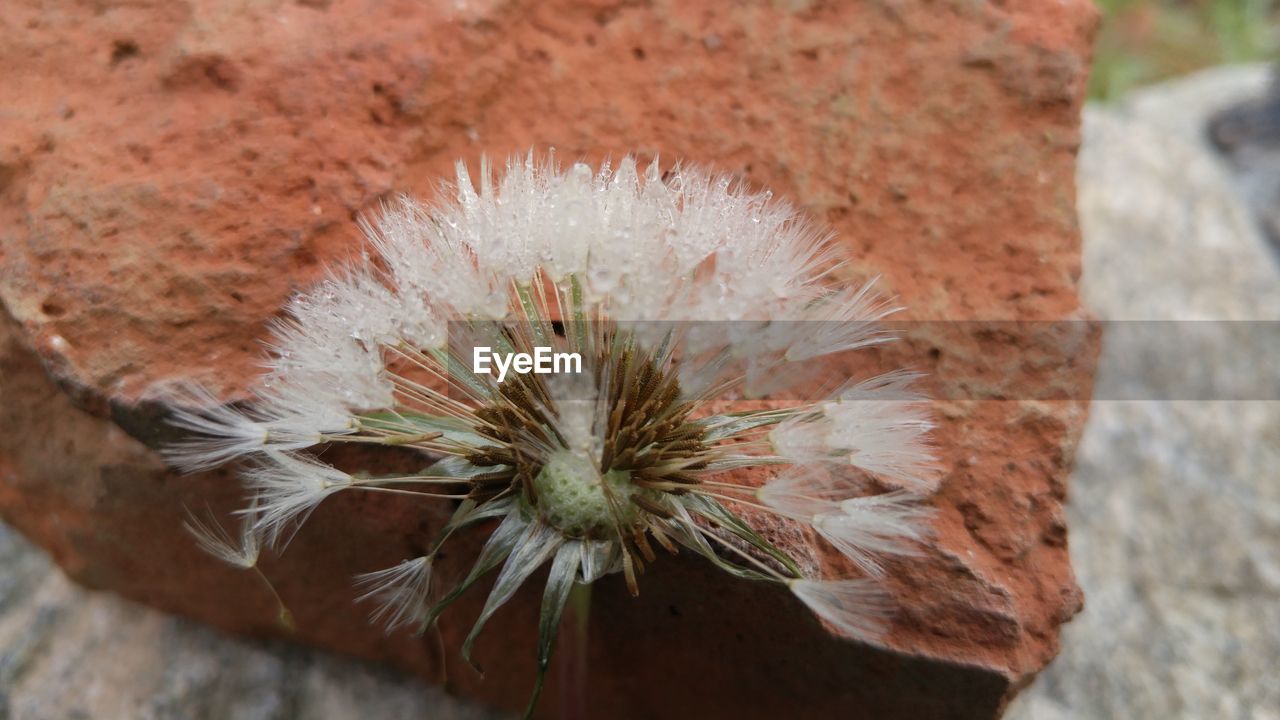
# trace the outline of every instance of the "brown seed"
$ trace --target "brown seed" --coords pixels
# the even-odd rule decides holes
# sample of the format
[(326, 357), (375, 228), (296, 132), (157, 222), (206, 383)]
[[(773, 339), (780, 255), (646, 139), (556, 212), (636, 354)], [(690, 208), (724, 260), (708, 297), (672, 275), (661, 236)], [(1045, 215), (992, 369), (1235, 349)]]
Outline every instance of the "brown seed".
[(633, 532), (633, 538), (636, 545), (646, 562), (653, 564), (656, 560), (656, 556), (649, 542), (644, 528), (636, 528)]
[(510, 484), (517, 474), (513, 471), (503, 471), (505, 472), (486, 473), (470, 478), (470, 482), (476, 486), (491, 487)]
[(666, 534), (659, 523), (651, 523), (648, 527), (650, 532), (658, 543), (671, 555), (677, 555), (679, 551), (678, 547)]
[(634, 597), (639, 596), (639, 589), (636, 577), (636, 571), (633, 558), (629, 552), (624, 548), (623, 555), (623, 565), (624, 575), (629, 592)]
[(631, 497), (632, 503), (649, 513), (664, 519), (669, 519), (674, 516), (668, 509), (659, 503), (640, 494), (636, 494)]

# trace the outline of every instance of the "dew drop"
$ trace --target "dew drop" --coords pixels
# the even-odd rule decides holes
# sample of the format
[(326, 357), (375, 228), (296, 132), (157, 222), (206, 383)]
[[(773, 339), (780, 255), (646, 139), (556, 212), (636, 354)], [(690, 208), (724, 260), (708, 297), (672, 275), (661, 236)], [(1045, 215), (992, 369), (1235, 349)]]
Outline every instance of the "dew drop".
[(603, 294), (609, 293), (616, 287), (618, 278), (614, 270), (606, 265), (601, 264), (592, 266), (588, 271), (588, 280), (592, 288), (596, 293)]

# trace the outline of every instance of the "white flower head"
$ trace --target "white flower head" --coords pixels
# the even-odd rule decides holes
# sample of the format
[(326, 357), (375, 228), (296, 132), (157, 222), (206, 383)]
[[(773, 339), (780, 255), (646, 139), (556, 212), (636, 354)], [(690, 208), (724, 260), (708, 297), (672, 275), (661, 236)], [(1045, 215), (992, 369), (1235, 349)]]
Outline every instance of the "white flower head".
[[(170, 462), (187, 471), (196, 471), (218, 466), (236, 458), (265, 448), (270, 438), (269, 428), (255, 412), (242, 410), (229, 405), (221, 404), (204, 388), (196, 384), (184, 383), (165, 388), (164, 393), (175, 409), (169, 421), (175, 427), (193, 434), (191, 438), (166, 446), (165, 455)], [(313, 444), (307, 441), (302, 447)]]
[[(391, 626), (428, 627), (466, 588), (496, 569), (497, 578), (463, 651), (466, 656), (483, 625), (541, 565), (550, 565), (539, 629), (538, 682), (547, 668), (558, 621), (574, 588), (619, 573), (634, 594), (643, 568), (683, 546), (737, 578), (783, 585), (840, 633), (873, 639), (889, 617), (887, 597), (874, 577), (884, 554), (908, 554), (928, 537), (919, 496), (935, 480), (924, 399), (907, 388), (914, 376), (891, 373), (809, 401), (792, 400), (733, 414), (716, 414), (723, 401), (767, 395), (812, 378), (807, 363), (889, 340), (876, 323), (893, 310), (868, 287), (844, 288), (832, 277), (840, 258), (828, 234), (767, 193), (688, 167), (639, 166), (630, 158), (594, 169), (578, 162), (566, 170), (531, 155), (511, 162), (500, 176), (484, 161), (475, 177), (461, 164), (443, 202), (427, 206), (403, 197), (363, 224), (373, 252), (358, 267), (335, 274), (289, 304), (290, 317), (278, 324), (268, 373), (247, 409), (234, 411), (213, 406), (207, 399), (176, 415), (175, 424), (201, 437), (180, 443), (174, 458), (195, 469), (246, 455), (255, 529), (277, 545), (325, 499), (338, 492), (384, 492), (462, 501), (425, 555), (363, 576), (364, 597), (382, 602), (377, 616)], [(860, 577), (815, 578), (736, 513), (747, 507), (811, 527), (864, 572)], [(342, 443), (414, 449), (424, 454), (423, 470), (408, 475), (354, 475), (329, 467), (313, 449)], [(549, 376), (521, 370), (499, 378), (470, 367), (468, 348), (479, 345), (530, 356), (539, 347), (579, 359), (579, 370)], [(437, 552), (455, 533), (472, 531), (485, 519), (499, 519), (468, 576), (452, 589), (435, 589), (431, 571)], [(778, 467), (777, 477), (761, 489), (735, 482), (734, 469)]]
[(817, 615), (850, 636), (864, 638), (874, 637), (883, 632), (887, 620), (891, 617), (893, 608), (889, 597), (878, 583), (864, 579), (855, 578), (828, 581), (820, 580), (799, 579), (791, 582), (791, 591)]
[(302, 522), (326, 498), (341, 490), (352, 486), (355, 482), (350, 475), (307, 456), (273, 450), (269, 450), (257, 458), (244, 475), (245, 484), (254, 494), (255, 505), (244, 512), (255, 518), (255, 526), (273, 543), (288, 533), (290, 528)]
[(820, 535), (857, 564), (868, 574), (879, 574), (883, 571), (880, 559), (892, 555), (914, 555), (919, 553), (919, 544), (928, 537), (928, 521), (931, 516), (928, 508), (920, 504), (919, 497), (903, 491), (848, 498), (840, 502), (838, 512), (825, 513), (814, 517), (813, 525)]
[(927, 437), (933, 428), (923, 397), (910, 390), (910, 385), (919, 377), (915, 373), (896, 371), (857, 384), (816, 408), (814, 412), (789, 418), (771, 431), (770, 439), (778, 454), (798, 464), (820, 463), (842, 467), (852, 466), (894, 482), (909, 490), (920, 491), (931, 489), (937, 478), (937, 464)]
[(261, 548), (258, 534), (252, 521), (241, 523), (241, 530), (235, 538), (228, 532), (209, 510), (203, 518), (188, 510), (188, 519), (184, 523), (184, 527), (194, 538), (201, 549), (235, 568), (250, 569), (257, 565)]
[(250, 571), (255, 574), (269, 592), (276, 604), (277, 619), (283, 628), (293, 632), (295, 626), (292, 614), (270, 581), (258, 566), (262, 549), (261, 532), (256, 523), (256, 500), (241, 515), (240, 529), (234, 538), (223, 526), (211, 509), (206, 509), (205, 517), (201, 517), (188, 510), (184, 527), (194, 538), (199, 548), (234, 568)]
[(379, 603), (372, 615), (372, 621), (383, 623), (388, 631), (407, 626), (417, 626), (425, 622), (433, 568), (432, 557), (423, 556), (406, 560), (395, 566), (357, 576), (356, 584), (366, 590), (357, 600), (375, 600)]

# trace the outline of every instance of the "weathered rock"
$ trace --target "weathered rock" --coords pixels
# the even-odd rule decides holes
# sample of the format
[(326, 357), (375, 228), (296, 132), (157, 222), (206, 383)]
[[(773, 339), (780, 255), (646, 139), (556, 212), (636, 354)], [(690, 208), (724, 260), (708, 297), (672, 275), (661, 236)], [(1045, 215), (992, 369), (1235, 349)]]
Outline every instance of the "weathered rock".
[[(0, 248), (5, 263), (0, 295), (7, 312), (0, 442), (0, 514), (46, 549), (77, 581), (244, 634), (278, 634), (270, 601), (255, 582), (200, 555), (179, 529), (183, 505), (232, 508), (238, 491), (229, 471), (177, 478), (154, 451), (167, 437), (157, 388), (165, 381), (196, 377), (235, 399), (253, 382), (264, 324), (288, 295), (357, 248), (352, 218), (395, 189), (427, 194), (455, 159), (555, 146), (564, 158), (631, 151), (715, 165), (792, 198), (839, 231), (852, 258), (851, 280), (879, 274), (916, 319), (1057, 319), (1078, 317), (1079, 251), (1071, 181), (1093, 8), (1084, 1), (986, 5), (914, 3), (725, 7), (709, 1), (654, 7), (601, 2), (260, 4), (231, 10), (210, 2), (51, 10), (31, 1), (0, 7), (0, 93), (12, 99), (0, 121)], [(972, 400), (943, 404), (939, 440), (949, 472), (937, 498), (936, 545), (927, 556), (895, 567), (891, 582), (902, 610), (882, 647), (861, 646), (834, 637), (788, 596), (727, 579), (686, 558), (646, 574), (642, 596), (632, 601), (618, 582), (601, 582), (593, 603), (590, 704), (639, 717), (762, 717), (860, 713), (870, 717), (990, 717), (1056, 653), (1058, 629), (1081, 605), (1066, 554), (1061, 501), (1085, 402), (983, 402), (1000, 392), (983, 386)], [(322, 506), (285, 555), (264, 565), (299, 620), (298, 640), (438, 677), (441, 662), (433, 642), (377, 634), (351, 600), (349, 576), (405, 558), (439, 526), (441, 513), (376, 498), (338, 498)], [(495, 618), (476, 649), (487, 676), (453, 667), (453, 688), (507, 708), (521, 705), (529, 687), (536, 596), (524, 592)], [(992, 340), (957, 349), (916, 343), (917, 366), (942, 373), (1035, 364), (1020, 348)], [(475, 592), (443, 618), (446, 647), (456, 647), (481, 597)], [(440, 572), (459, 573), (474, 550), (462, 543)]]
[[(1280, 717), (1280, 688), (1273, 679), (1280, 655), (1280, 486), (1274, 481), (1280, 461), (1280, 408), (1272, 387), (1267, 401), (1129, 402), (1095, 401), (1079, 452), (1068, 513), (1072, 530), (1072, 557), (1090, 604), (1066, 631), (1062, 655), (1017, 702), (1010, 718), (1232, 718), (1255, 720)], [(1233, 102), (1220, 88), (1243, 88), (1254, 71), (1214, 71), (1221, 84), (1207, 85), (1203, 76), (1155, 86), (1115, 109), (1088, 109), (1079, 168), (1079, 200), (1086, 252), (1084, 290), (1089, 306), (1102, 318), (1173, 320), (1280, 320), (1280, 270), (1220, 162), (1202, 141), (1204, 124), (1214, 109)], [(1235, 344), (1197, 349), (1162, 346), (1154, 349), (1227, 384), (1242, 373), (1260, 373), (1266, 365), (1242, 363)], [(1116, 371), (1129, 366), (1103, 338), (1098, 384), (1116, 387), (1143, 380)], [(1276, 335), (1274, 327), (1239, 325), (1247, 331)], [(1169, 114), (1176, 111), (1182, 131), (1170, 125)], [(1273, 355), (1252, 362), (1275, 363)]]

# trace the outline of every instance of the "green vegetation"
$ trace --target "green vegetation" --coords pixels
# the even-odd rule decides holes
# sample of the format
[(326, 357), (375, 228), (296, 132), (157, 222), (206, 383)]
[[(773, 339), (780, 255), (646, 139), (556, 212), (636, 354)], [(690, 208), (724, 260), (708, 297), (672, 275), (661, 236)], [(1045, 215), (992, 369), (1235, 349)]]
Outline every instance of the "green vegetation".
[(1104, 17), (1097, 41), (1090, 85), (1090, 97), (1103, 100), (1114, 99), (1130, 88), (1217, 64), (1267, 60), (1280, 58), (1280, 0), (1097, 0)]

